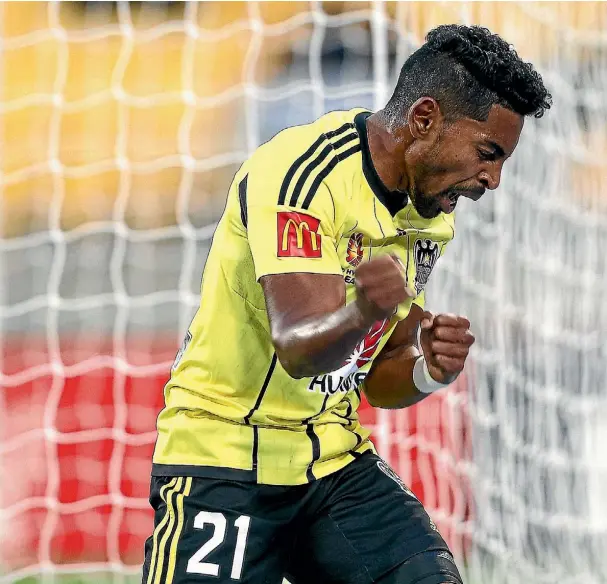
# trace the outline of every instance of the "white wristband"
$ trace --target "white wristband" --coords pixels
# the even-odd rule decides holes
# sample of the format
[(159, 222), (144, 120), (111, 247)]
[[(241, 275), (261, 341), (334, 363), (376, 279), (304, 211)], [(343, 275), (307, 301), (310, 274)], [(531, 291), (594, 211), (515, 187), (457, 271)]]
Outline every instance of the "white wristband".
[(436, 381), (430, 374), (428, 370), (427, 364), (423, 356), (420, 356), (415, 362), (413, 370), (413, 381), (418, 391), (427, 394), (432, 393), (440, 389), (448, 386), (450, 384), (443, 384)]

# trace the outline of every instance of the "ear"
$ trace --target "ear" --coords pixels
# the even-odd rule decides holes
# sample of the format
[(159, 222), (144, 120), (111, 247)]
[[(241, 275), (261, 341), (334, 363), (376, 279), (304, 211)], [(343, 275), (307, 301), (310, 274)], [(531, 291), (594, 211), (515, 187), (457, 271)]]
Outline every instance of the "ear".
[(443, 116), (438, 103), (433, 97), (421, 97), (410, 108), (408, 114), (408, 124), (411, 134), (415, 139), (426, 140), (440, 132), (443, 122)]

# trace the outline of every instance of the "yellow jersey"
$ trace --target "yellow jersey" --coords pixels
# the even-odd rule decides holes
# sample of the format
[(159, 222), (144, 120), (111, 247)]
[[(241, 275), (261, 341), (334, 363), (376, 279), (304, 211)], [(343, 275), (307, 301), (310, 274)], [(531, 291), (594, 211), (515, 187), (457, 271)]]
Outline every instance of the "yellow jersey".
[[(251, 481), (266, 484), (293, 485), (309, 482), (339, 470), (367, 450), (373, 450), (369, 431), (361, 426), (357, 414), (364, 379), (376, 355), (381, 351), (397, 323), (407, 316), (412, 302), (423, 306), (425, 285), (432, 269), (454, 234), (454, 216), (441, 214), (430, 221), (420, 217), (405, 196), (387, 191), (371, 164), (366, 128), (367, 110), (329, 112), (311, 124), (288, 128), (258, 148), (236, 173), (228, 195), (225, 210), (216, 230), (203, 275), (200, 305), (175, 360), (164, 394), (165, 406), (158, 418), (152, 475), (160, 476), (196, 476)], [(260, 277), (264, 275), (301, 272), (342, 275), (348, 303), (355, 299), (355, 270), (362, 262), (386, 252), (398, 255), (406, 267), (408, 283), (417, 293), (417, 297), (402, 304), (392, 318), (375, 324), (347, 361), (336, 371), (310, 378), (293, 379), (283, 368), (274, 351)]]

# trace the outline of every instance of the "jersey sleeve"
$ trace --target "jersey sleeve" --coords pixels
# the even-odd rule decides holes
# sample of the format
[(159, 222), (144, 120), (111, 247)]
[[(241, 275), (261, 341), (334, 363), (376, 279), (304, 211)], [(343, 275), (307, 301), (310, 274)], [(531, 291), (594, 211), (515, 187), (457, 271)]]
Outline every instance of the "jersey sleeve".
[(321, 181), (308, 177), (303, 181), (295, 160), (289, 164), (252, 161), (247, 177), (247, 213), (248, 217), (247, 234), (255, 268), (256, 279), (271, 274), (305, 272), (309, 273), (342, 275), (342, 271), (337, 252), (338, 235), (336, 225), (335, 201), (328, 187)]

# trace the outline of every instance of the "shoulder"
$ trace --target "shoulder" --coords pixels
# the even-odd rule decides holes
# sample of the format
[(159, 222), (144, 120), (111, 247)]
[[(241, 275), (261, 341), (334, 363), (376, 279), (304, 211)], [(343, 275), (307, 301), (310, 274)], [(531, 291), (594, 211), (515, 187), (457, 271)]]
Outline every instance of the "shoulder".
[(328, 165), (333, 167), (335, 158), (343, 158), (360, 150), (360, 140), (354, 124), (355, 115), (363, 110), (336, 111), (323, 115), (312, 123), (286, 128), (258, 148), (251, 157), (249, 163), (254, 167), (264, 168), (275, 173), (282, 171), (287, 173), (290, 169), (293, 175), (303, 171), (320, 173), (327, 170)]
[(246, 165), (254, 184), (259, 185), (266, 192), (276, 193), (276, 204), (307, 209), (318, 192), (327, 190), (333, 200), (347, 202), (351, 196), (351, 186), (355, 181), (346, 179), (361, 168), (360, 155), (361, 146), (359, 135), (354, 123), (354, 118), (362, 109), (347, 110), (328, 113), (309, 124), (287, 128), (257, 149)]

